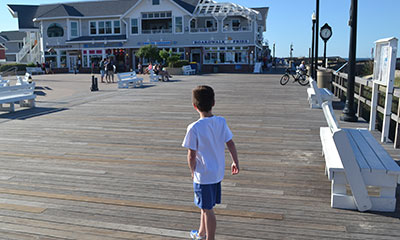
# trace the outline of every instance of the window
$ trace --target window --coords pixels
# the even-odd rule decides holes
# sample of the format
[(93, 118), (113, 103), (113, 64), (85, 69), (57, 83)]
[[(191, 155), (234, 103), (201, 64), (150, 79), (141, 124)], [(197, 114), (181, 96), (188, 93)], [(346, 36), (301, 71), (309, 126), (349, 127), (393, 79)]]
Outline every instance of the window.
[(113, 22), (114, 24), (114, 34), (120, 34), (121, 33), (120, 22), (121, 21), (115, 21)]
[(106, 21), (105, 24), (106, 34), (112, 34), (112, 22), (110, 21)]
[(206, 28), (213, 28), (214, 24), (214, 20), (207, 20), (205, 21), (206, 25)]
[(105, 23), (104, 21), (100, 21), (99, 23), (98, 21), (98, 34), (105, 34)]
[(197, 24), (197, 23), (196, 19), (192, 19), (190, 22), (190, 27), (191, 29), (195, 29)]
[(175, 17), (175, 32), (177, 33), (179, 33), (183, 32), (183, 26), (182, 17)]
[(71, 22), (70, 23), (70, 36), (73, 37), (77, 37), (79, 36), (78, 23), (78, 22), (73, 21)]
[(142, 13), (142, 19), (162, 19), (171, 18), (171, 12), (148, 12), (146, 13)]
[(160, 5), (160, 0), (152, 0), (152, 5)]
[(233, 31), (237, 31), (240, 30), (240, 20), (238, 19), (233, 19), (232, 22), (232, 29)]
[(50, 24), (47, 30), (47, 35), (49, 38), (54, 37), (63, 37), (64, 35), (64, 31), (62, 27), (60, 27), (62, 26), (56, 23), (51, 23), (53, 24)]
[(131, 19), (131, 34), (138, 34), (138, 19)]
[(93, 35), (97, 34), (97, 29), (96, 31), (97, 27), (97, 22), (90, 22), (90, 34)]

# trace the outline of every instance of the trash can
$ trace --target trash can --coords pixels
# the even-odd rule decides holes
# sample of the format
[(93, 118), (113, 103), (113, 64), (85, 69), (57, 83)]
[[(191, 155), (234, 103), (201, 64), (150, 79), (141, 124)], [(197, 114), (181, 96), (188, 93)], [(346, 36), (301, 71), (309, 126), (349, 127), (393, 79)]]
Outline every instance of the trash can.
[(192, 69), (196, 70), (196, 74), (198, 72), (197, 67), (197, 63), (193, 62), (190, 63), (191, 69)]
[(332, 89), (332, 83), (331, 85), (332, 77), (332, 73), (330, 72), (325, 71), (317, 70), (317, 82), (318, 88), (326, 88), (330, 90)]

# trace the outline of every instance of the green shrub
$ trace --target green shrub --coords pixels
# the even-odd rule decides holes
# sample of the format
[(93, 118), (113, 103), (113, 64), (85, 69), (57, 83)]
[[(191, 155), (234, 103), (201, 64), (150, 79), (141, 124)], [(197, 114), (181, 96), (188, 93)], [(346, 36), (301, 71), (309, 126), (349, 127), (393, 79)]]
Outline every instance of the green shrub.
[(180, 68), (186, 65), (189, 65), (189, 61), (185, 60), (179, 60), (175, 62), (172, 67), (176, 68)]
[(3, 72), (14, 67), (17, 67), (17, 71), (25, 71), (27, 66), (26, 64), (12, 63), (8, 64), (5, 64), (1, 66), (0, 67), (0, 72)]
[(27, 63), (26, 67), (36, 67), (36, 64), (32, 62), (28, 64)]

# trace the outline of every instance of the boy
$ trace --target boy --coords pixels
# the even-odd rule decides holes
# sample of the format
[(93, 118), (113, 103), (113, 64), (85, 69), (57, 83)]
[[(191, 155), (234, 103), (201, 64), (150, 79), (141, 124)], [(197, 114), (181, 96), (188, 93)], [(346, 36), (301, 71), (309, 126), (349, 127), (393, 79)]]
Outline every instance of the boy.
[(212, 208), (217, 204), (221, 203), (221, 182), (224, 176), (225, 162), (225, 143), (230, 153), (233, 162), (231, 166), (231, 172), (234, 176), (239, 173), (239, 163), (235, 145), (232, 139), (233, 136), (223, 117), (214, 116), (211, 110), (215, 103), (214, 92), (212, 88), (208, 86), (199, 86), (193, 90), (192, 95), (193, 106), (200, 116), (200, 119), (189, 125), (182, 146), (188, 149), (188, 154), (187, 159), (193, 181), (194, 191), (194, 202), (201, 210), (201, 217), (199, 230), (192, 230), (190, 234), (192, 239), (200, 239), (215, 240), (216, 219)]

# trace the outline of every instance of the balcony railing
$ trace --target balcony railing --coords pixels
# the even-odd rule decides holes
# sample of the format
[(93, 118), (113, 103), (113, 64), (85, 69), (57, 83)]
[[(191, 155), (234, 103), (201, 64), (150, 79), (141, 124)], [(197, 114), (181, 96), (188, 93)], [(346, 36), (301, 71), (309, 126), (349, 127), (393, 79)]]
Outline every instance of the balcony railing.
[(249, 25), (247, 26), (231, 27), (231, 28), (226, 26), (223, 28), (223, 32), (237, 32), (235, 31), (242, 32), (251, 31), (251, 25)]
[(217, 32), (217, 28), (192, 28), (191, 27), (190, 32), (195, 33), (200, 32), (204, 33), (202, 32)]
[(159, 29), (147, 30), (143, 29), (142, 32), (142, 34), (170, 34), (172, 33), (172, 29)]

